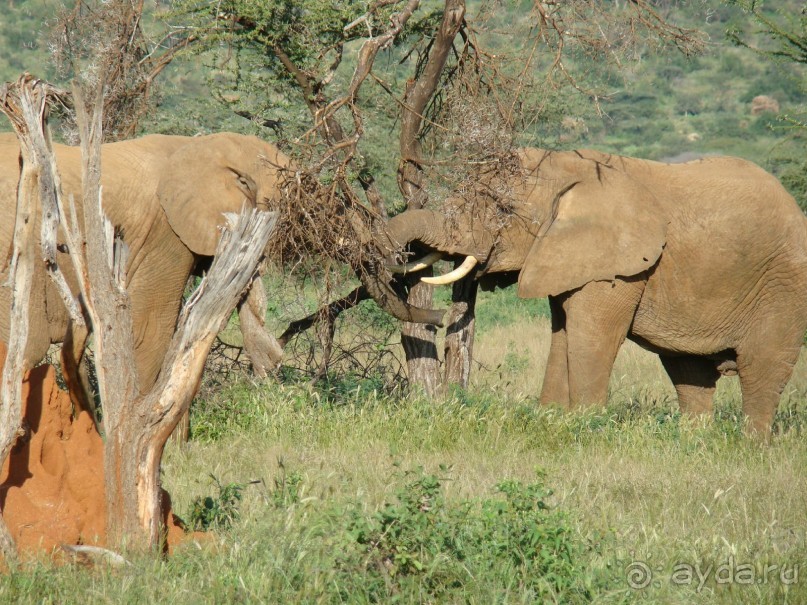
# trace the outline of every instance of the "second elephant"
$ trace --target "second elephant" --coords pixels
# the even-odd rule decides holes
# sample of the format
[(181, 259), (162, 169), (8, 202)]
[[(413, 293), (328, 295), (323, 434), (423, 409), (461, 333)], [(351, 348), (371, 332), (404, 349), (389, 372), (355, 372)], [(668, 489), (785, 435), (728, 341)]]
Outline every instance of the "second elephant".
[[(239, 212), (243, 206), (270, 210), (279, 199), (281, 171), (289, 165), (289, 159), (275, 147), (255, 137), (225, 132), (197, 137), (154, 135), (103, 145), (101, 157), (103, 207), (106, 215), (121, 232), (128, 246), (127, 287), (132, 307), (136, 369), (141, 389), (146, 391), (155, 382), (174, 331), (188, 278), (214, 255), (225, 212)], [(51, 343), (62, 342), (68, 329), (68, 314), (42, 265), (36, 271), (31, 299), (31, 321), (26, 356), (30, 368), (45, 355)], [(0, 134), (0, 209), (6, 219), (0, 223), (0, 251), (8, 257), (11, 250), (19, 173), (19, 144), (14, 134)], [(83, 217), (81, 187), (81, 148), (56, 144), (54, 148), (64, 194), (75, 198), (79, 218)], [(0, 271), (0, 340), (8, 342), (11, 291), (7, 284), (7, 266)], [(441, 316), (438, 312), (417, 310), (402, 303), (392, 309), (405, 319), (432, 320)], [(383, 276), (367, 281), (367, 289), (377, 298), (395, 299)], [(74, 289), (76, 283), (69, 258), (62, 251), (56, 259)]]
[[(215, 252), (224, 212), (239, 212), (243, 205), (268, 209), (278, 197), (279, 169), (288, 164), (288, 159), (274, 147), (254, 137), (225, 133), (196, 137), (151, 135), (136, 139), (103, 145), (101, 157), (103, 203), (105, 212), (115, 226), (120, 229), (129, 249), (127, 284), (132, 310), (136, 369), (141, 389), (146, 390), (154, 383), (173, 333), (188, 278), (202, 260)], [(42, 265), (35, 273), (30, 308), (31, 321), (26, 356), (31, 366), (44, 356), (51, 343), (61, 342), (68, 328), (68, 316), (63, 304)], [(0, 250), (9, 251), (12, 242), (17, 181), (19, 177), (19, 147), (15, 134), (2, 134), (0, 138), (0, 205), (7, 220), (0, 224)], [(74, 197), (79, 218), (83, 224), (80, 148), (56, 144), (54, 149), (64, 195)], [(7, 343), (9, 332), (10, 289), (5, 285), (0, 288), (0, 339)], [(75, 291), (75, 278), (66, 249), (61, 245), (57, 260)], [(0, 280), (4, 285), (7, 275), (4, 267)]]
[(626, 337), (657, 353), (675, 386), (682, 409), (691, 412), (711, 411), (712, 395), (722, 370), (738, 372), (750, 431), (768, 435), (782, 390), (790, 378), (807, 326), (807, 222), (794, 200), (774, 177), (750, 162), (735, 158), (709, 158), (682, 164), (666, 164), (587, 151), (559, 152), (530, 149), (520, 152), (521, 173), (511, 177), (504, 200), (481, 194), (469, 199), (450, 199), (440, 212), (412, 209), (390, 220), (387, 232), (400, 245), (459, 259), (471, 257), (472, 273), (484, 288), (517, 283), (520, 297), (549, 297), (552, 314), (552, 343), (540, 401), (571, 405), (604, 403), (615, 355)]

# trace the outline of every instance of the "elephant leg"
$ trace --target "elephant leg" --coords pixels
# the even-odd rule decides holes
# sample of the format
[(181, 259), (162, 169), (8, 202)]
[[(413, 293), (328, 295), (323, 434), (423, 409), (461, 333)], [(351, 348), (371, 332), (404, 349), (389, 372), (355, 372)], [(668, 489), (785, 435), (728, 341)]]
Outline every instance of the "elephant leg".
[(567, 349), (566, 316), (562, 306), (562, 301), (556, 297), (549, 297), (552, 326), (552, 332), (550, 348), (540, 399), (540, 405), (557, 404), (567, 408), (570, 404), (569, 397), (569, 382), (567, 359)]
[(645, 279), (591, 282), (568, 296), (563, 304), (566, 315), (567, 349), (567, 362), (569, 381), (569, 398), (572, 406), (606, 404), (609, 380), (617, 352), (627, 336), (643, 290)]
[(143, 245), (138, 256), (139, 262), (131, 271), (127, 286), (131, 307), (135, 366), (137, 370), (140, 393), (146, 393), (153, 387), (161, 370), (167, 350), (176, 331), (183, 293), (194, 262), (192, 254), (168, 231), (170, 227), (158, 224), (153, 227), (149, 240)]
[(777, 339), (775, 333), (768, 332), (763, 342), (761, 337), (745, 344), (737, 350), (737, 366), (743, 398), (743, 410), (748, 420), (746, 430), (749, 436), (765, 440), (769, 439), (775, 413), (779, 403), (782, 391), (790, 378), (800, 350), (801, 338), (783, 348), (782, 343), (788, 341)]
[(77, 411), (86, 411), (95, 421), (96, 417), (95, 396), (90, 384), (89, 375), (87, 364), (86, 346), (89, 339), (89, 330), (84, 326), (77, 326), (71, 322), (61, 349), (61, 365), (70, 398)]
[(265, 289), (260, 274), (253, 281), (246, 295), (237, 305), (240, 327), (243, 337), (244, 349), (252, 364), (253, 371), (257, 377), (264, 378), (270, 373), (274, 373), (279, 367), (282, 360), (283, 349), (273, 335), (266, 330), (265, 321), (267, 303)]
[(683, 413), (691, 416), (712, 414), (713, 397), (718, 379), (721, 375), (714, 361), (706, 358), (694, 356), (672, 356), (660, 355), (660, 359), (676, 390), (680, 408)]

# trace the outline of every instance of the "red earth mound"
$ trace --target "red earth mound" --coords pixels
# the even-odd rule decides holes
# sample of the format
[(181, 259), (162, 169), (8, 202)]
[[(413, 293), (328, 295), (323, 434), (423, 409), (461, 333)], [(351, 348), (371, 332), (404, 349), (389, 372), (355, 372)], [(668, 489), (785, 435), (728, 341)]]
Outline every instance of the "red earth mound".
[[(81, 411), (74, 418), (72, 404), (67, 393), (57, 386), (55, 370), (50, 366), (41, 366), (28, 373), (23, 383), (23, 435), (19, 437), (0, 473), (0, 510), (22, 556), (32, 556), (44, 552), (52, 552), (62, 544), (105, 545), (105, 507), (103, 465), (103, 442), (89, 414)], [(170, 498), (164, 492), (165, 517), (168, 521), (168, 548), (182, 539), (184, 533), (170, 510)]]

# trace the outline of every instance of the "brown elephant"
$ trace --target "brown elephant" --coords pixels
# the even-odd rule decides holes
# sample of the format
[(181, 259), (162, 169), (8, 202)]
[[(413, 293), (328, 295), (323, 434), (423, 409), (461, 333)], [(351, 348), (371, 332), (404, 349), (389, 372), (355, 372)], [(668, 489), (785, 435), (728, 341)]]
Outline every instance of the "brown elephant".
[(794, 200), (774, 177), (750, 162), (730, 157), (712, 157), (678, 165), (609, 155), (593, 151), (556, 152), (530, 149), (519, 152), (521, 173), (511, 178), (505, 200), (479, 195), (470, 200), (450, 199), (441, 211), (409, 210), (391, 219), (387, 229), (392, 239), (419, 251), (438, 252), (455, 259), (465, 258), (464, 267), (432, 283), (448, 283), (470, 271), (484, 288), (518, 283), (518, 296), (526, 298), (549, 296), (552, 317), (552, 342), (540, 402), (572, 405), (604, 403), (615, 356), (625, 337), (658, 354), (677, 391), (682, 410), (693, 413), (710, 411), (716, 382), (722, 372), (738, 372), (750, 431), (768, 435), (782, 391), (790, 377), (807, 327), (807, 222)]
[[(195, 137), (149, 135), (137, 139), (107, 144), (102, 147), (102, 190), (104, 210), (112, 222), (121, 229), (128, 246), (127, 287), (132, 305), (136, 368), (141, 389), (147, 390), (156, 379), (174, 330), (188, 277), (214, 254), (225, 212), (239, 212), (243, 205), (269, 209), (278, 200), (280, 171), (290, 160), (273, 146), (255, 137), (226, 133)], [(68, 314), (42, 266), (35, 275), (27, 356), (30, 366), (42, 359), (51, 343), (63, 341), (68, 327)], [(0, 250), (10, 251), (14, 223), (16, 190), (19, 174), (17, 137), (10, 133), (0, 135), (0, 199), (6, 218), (0, 225)], [(63, 192), (73, 195), (81, 218), (81, 159), (80, 148), (54, 144)], [(9, 334), (10, 289), (4, 285), (0, 289), (0, 339), (7, 343)], [(410, 307), (393, 303), (393, 310), (405, 319), (429, 319), (440, 315), (427, 310), (422, 317)], [(385, 287), (388, 282), (375, 280), (368, 289), (379, 300), (398, 298)], [(63, 251), (57, 260), (73, 286), (75, 281), (69, 261)], [(0, 283), (5, 285), (8, 268), (3, 266)]]

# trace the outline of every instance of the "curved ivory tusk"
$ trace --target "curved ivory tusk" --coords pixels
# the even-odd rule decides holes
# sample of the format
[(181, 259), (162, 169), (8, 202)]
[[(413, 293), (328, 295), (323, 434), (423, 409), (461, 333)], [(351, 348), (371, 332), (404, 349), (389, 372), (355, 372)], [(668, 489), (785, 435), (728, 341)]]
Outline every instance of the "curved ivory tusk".
[(431, 266), (443, 257), (443, 254), (439, 252), (433, 252), (428, 254), (420, 259), (401, 265), (388, 265), (387, 267), (390, 272), (396, 274), (405, 274), (419, 271)]
[(441, 276), (427, 277), (420, 278), (422, 282), (434, 285), (444, 285), (452, 283), (461, 279), (464, 277), (477, 265), (478, 261), (474, 256), (467, 256), (461, 265), (452, 271)]

